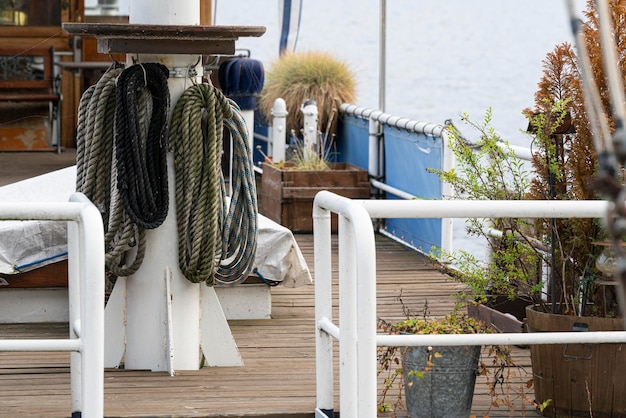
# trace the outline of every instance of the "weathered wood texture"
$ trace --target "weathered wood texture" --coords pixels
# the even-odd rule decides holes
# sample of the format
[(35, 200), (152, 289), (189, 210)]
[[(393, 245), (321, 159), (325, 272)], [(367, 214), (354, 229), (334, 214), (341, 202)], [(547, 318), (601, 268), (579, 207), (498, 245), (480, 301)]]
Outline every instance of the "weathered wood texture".
[[(546, 410), (558, 416), (586, 416), (592, 408), (594, 416), (626, 417), (626, 379), (622, 373), (626, 364), (626, 344), (565, 344), (563, 345), (539, 345), (531, 346), (531, 356), (533, 360), (533, 370), (535, 377), (537, 398), (542, 401), (552, 399)], [(624, 329), (622, 319), (616, 318), (580, 317), (548, 314), (528, 309), (528, 329), (535, 332), (583, 330), (594, 331), (615, 331)]]
[[(230, 321), (232, 331), (245, 363), (244, 367), (204, 368), (198, 371), (178, 372), (176, 376), (145, 371), (109, 370), (105, 371), (105, 412), (106, 416), (145, 417), (201, 416), (206, 417), (312, 417), (315, 405), (314, 290), (312, 285), (293, 289), (280, 286), (272, 288), (272, 320)], [(442, 315), (453, 310), (454, 300), (451, 295), (461, 287), (432, 268), (427, 259), (383, 237), (377, 237), (378, 296), (377, 315), (391, 322), (404, 318), (400, 299), (412, 312), (419, 313), (426, 310), (432, 315)], [(69, 355), (65, 353), (0, 353), (0, 417), (26, 416), (57, 417), (70, 415)], [(506, 417), (523, 415), (523, 403), (517, 399), (513, 404), (514, 409), (511, 413), (505, 407), (493, 408), (485, 381), (480, 375), (477, 382), (473, 409), (477, 416)], [(66, 336), (68, 331), (65, 324), (51, 325), (0, 325), (0, 337), (49, 338)], [(526, 388), (524, 384), (530, 377), (529, 353), (527, 349), (513, 348), (513, 357), (524, 368), (512, 377), (517, 384), (512, 389)], [(295, 235), (306, 258), (313, 269), (313, 235)], [(526, 416), (538, 416), (526, 403)], [(385, 413), (380, 416), (407, 416), (402, 411), (393, 414)], [(397, 390), (387, 396), (390, 401), (397, 397)], [(340, 410), (338, 392), (335, 409)], [(339, 387), (337, 372), (335, 388)], [(527, 396), (532, 398), (532, 388)]]
[(68, 270), (68, 266), (67, 259), (26, 272), (17, 274), (0, 274), (0, 278), (4, 279), (6, 282), (5, 286), (0, 287), (0, 291), (6, 288), (30, 288), (53, 287), (67, 287), (68, 279), (67, 280)]
[[(367, 171), (345, 163), (335, 163), (332, 170), (307, 171), (301, 170), (280, 169), (270, 164), (264, 164), (260, 193), (260, 212), (272, 220), (285, 226), (294, 232), (307, 233), (313, 230), (312, 216), (313, 200), (316, 194), (322, 190), (328, 190), (345, 197), (356, 199), (366, 199), (370, 197), (370, 186)], [(337, 221), (335, 215), (332, 220), (332, 230), (337, 231)]]

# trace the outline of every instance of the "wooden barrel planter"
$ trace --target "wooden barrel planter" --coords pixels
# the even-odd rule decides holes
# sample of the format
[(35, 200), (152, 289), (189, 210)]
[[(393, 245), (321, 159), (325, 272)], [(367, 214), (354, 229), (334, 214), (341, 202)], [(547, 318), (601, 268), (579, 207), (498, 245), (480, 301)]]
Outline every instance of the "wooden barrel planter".
[[(308, 171), (292, 169), (284, 169), (265, 163), (263, 169), (261, 188), (260, 211), (263, 215), (295, 232), (302, 233), (309, 233), (313, 231), (312, 210), (314, 197), (320, 190), (327, 190), (342, 196), (355, 199), (368, 199), (370, 195), (370, 185), (367, 171), (358, 167), (345, 163), (333, 163), (333, 170), (315, 171)], [(333, 215), (332, 222), (332, 230), (337, 231), (337, 218)]]
[[(540, 404), (547, 400), (551, 400), (548, 406), (543, 412), (543, 416), (558, 417), (592, 416), (597, 417), (626, 417), (626, 344), (558, 344), (556, 345), (532, 345), (530, 349), (533, 374), (533, 382), (536, 402)], [(530, 305), (527, 309), (527, 324), (528, 332), (571, 331), (612, 331), (624, 329), (622, 319), (593, 317), (582, 317), (545, 313)]]

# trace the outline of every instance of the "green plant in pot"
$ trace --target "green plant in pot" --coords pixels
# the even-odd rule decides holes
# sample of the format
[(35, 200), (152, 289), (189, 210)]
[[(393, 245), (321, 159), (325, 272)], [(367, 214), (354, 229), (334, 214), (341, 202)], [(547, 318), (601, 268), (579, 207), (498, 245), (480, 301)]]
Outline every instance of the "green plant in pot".
[[(486, 380), (492, 400), (492, 407), (505, 407), (513, 414), (516, 409), (515, 404), (521, 402), (535, 406), (527, 392), (528, 382), (513, 387), (512, 380), (519, 375), (508, 346), (492, 346), (484, 347), (479, 346), (441, 346), (385, 347), (379, 349), (379, 374), (384, 376), (385, 385), (378, 403), (380, 412), (390, 412), (401, 408), (403, 393), (405, 407), (411, 417), (466, 417), (470, 416), (475, 385), (477, 376), (483, 376)], [(379, 318), (379, 328), (382, 332), (394, 334), (473, 334), (494, 332), (488, 325), (481, 321), (456, 311), (442, 317), (432, 318), (425, 314), (420, 317), (411, 317), (392, 325)], [(390, 402), (391, 390), (400, 387), (397, 400)]]
[[(334, 143), (340, 103), (355, 101), (355, 82), (353, 73), (345, 63), (326, 52), (313, 51), (284, 54), (271, 64), (265, 76), (265, 83), (259, 99), (260, 110), (270, 121), (272, 105), (277, 98), (285, 99), (287, 108), (287, 128), (292, 134), (293, 151), (287, 161), (272, 161), (268, 159), (263, 165), (260, 206), (260, 213), (296, 232), (312, 232), (312, 204), (315, 194), (321, 190), (329, 190), (347, 197), (361, 199), (370, 197), (370, 188), (368, 174), (366, 170), (344, 163), (333, 162)], [(317, 148), (311, 152), (305, 147), (301, 132), (304, 123), (301, 108), (304, 102), (314, 100), (318, 109), (318, 124), (324, 131), (317, 133)], [(333, 230), (337, 229), (336, 217), (333, 223)]]
[[(579, 68), (579, 59), (571, 45), (565, 43), (556, 46), (543, 61), (544, 71), (535, 96), (535, 108), (526, 110), (533, 139), (533, 147), (537, 152), (532, 162), (535, 175), (528, 195), (533, 199), (588, 200), (601, 198), (594, 180), (598, 166), (598, 158), (594, 148), (589, 116), (586, 111)], [(596, 244), (605, 240), (605, 233), (598, 220), (587, 219), (538, 220), (535, 226), (538, 236), (551, 249), (550, 268), (549, 303), (527, 308), (528, 326), (531, 331), (564, 331), (581, 330), (598, 331), (623, 329), (623, 320), (614, 318), (620, 315), (615, 298), (614, 288), (596, 267), (596, 261), (604, 248)], [(626, 367), (626, 351), (621, 344), (597, 344), (591, 345), (572, 344), (530, 347), (536, 400), (551, 398), (554, 402), (543, 412), (548, 416), (626, 416), (626, 382), (623, 377), (623, 371)], [(600, 47), (596, 3), (588, 2), (583, 26), (584, 42), (588, 51), (591, 70), (601, 101), (601, 105), (610, 122), (612, 118)], [(608, 2), (617, 44), (618, 68), (626, 68), (626, 28), (623, 23), (626, 16), (626, 0)]]
[[(437, 254), (447, 262), (441, 265), (451, 277), (467, 285), (467, 291), (461, 293), (460, 304), (469, 304), (470, 313), (491, 321), (500, 331), (521, 332), (523, 320), (525, 316), (524, 307), (541, 299), (541, 268), (546, 246), (534, 237), (534, 227), (532, 220), (512, 218), (477, 219), (471, 218), (466, 220), (466, 230), (470, 235), (482, 238), (488, 247), (488, 260), (481, 260), (466, 250)], [(466, 113), (462, 119), (479, 137), (469, 142), (453, 124), (448, 125), (448, 148), (454, 154), (456, 162), (455, 167), (449, 171), (429, 170), (439, 175), (442, 180), (452, 186), (452, 198), (479, 200), (519, 200), (525, 198), (531, 185), (527, 166), (498, 134), (492, 126), (492, 111), (488, 108), (481, 123), (473, 122)], [(515, 321), (505, 314), (512, 314), (518, 317)]]

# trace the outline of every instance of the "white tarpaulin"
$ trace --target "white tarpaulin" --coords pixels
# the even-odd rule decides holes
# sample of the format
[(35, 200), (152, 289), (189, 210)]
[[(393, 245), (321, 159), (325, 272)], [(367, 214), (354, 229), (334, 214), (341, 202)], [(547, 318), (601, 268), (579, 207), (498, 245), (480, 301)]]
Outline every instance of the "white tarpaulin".
[[(0, 225), (0, 273), (11, 274), (28, 271), (67, 258), (67, 235), (65, 222), (37, 221), (2, 221)], [(296, 287), (312, 283), (311, 274), (293, 235), (290, 230), (259, 214), (259, 230), (257, 251), (254, 264), (260, 276), (269, 281), (278, 282), (287, 287)], [(67, 168), (8, 185), (0, 188), (0, 202), (67, 202), (75, 189), (76, 166)]]
[[(0, 273), (11, 274), (31, 270), (67, 258), (67, 230), (65, 222), (42, 221), (2, 221), (0, 225)], [(0, 202), (67, 202), (75, 189), (76, 167), (70, 167), (26, 180), (0, 187)]]

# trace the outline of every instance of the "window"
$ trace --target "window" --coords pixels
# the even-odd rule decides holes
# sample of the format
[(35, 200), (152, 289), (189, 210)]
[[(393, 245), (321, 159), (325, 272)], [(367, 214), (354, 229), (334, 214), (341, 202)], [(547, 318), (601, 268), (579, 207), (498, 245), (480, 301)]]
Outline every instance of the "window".
[(61, 26), (61, 2), (57, 0), (0, 0), (0, 26)]

